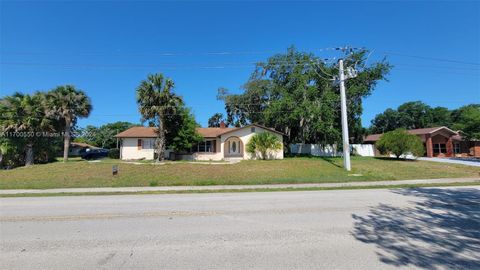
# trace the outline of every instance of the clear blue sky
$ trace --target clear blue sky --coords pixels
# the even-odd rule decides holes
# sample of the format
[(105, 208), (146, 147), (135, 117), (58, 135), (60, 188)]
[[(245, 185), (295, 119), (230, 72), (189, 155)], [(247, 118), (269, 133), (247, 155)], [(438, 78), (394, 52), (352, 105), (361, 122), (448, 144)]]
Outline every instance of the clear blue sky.
[[(222, 102), (216, 100), (217, 87), (225, 87), (234, 92), (239, 92), (253, 70), (253, 62), (261, 61), (276, 52), (283, 52), (291, 45), (321, 56), (325, 54), (317, 49), (344, 45), (363, 46), (374, 50), (371, 60), (382, 59), (386, 52), (477, 63), (464, 64), (394, 55), (386, 56), (395, 67), (389, 76), (389, 82), (380, 82), (371, 96), (364, 101), (363, 125), (367, 127), (374, 116), (389, 107), (395, 107), (406, 101), (421, 100), (431, 105), (455, 108), (468, 103), (480, 103), (480, 2), (378, 2), (254, 2), (215, 2), (105, 1), (67, 2), (56, 1), (16, 2), (2, 0), (0, 8), (0, 96), (10, 95), (15, 91), (30, 93), (36, 90), (47, 90), (61, 84), (72, 84), (86, 91), (92, 100), (94, 109), (90, 117), (79, 122), (80, 127), (89, 124), (98, 125), (119, 120), (136, 122), (140, 119), (135, 101), (135, 88), (148, 73), (161, 72), (175, 80), (177, 93), (183, 96), (188, 106), (192, 108), (199, 123), (206, 125), (208, 117), (217, 112), (224, 112)], [(228, 52), (231, 54), (205, 54), (209, 52)]]

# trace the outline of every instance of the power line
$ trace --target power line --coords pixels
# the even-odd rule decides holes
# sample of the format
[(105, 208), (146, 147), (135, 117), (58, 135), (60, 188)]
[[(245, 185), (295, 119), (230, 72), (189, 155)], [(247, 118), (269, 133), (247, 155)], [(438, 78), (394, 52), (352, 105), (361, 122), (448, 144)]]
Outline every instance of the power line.
[(292, 63), (289, 61), (274, 61), (272, 62), (266, 62), (236, 63), (229, 63), (206, 65), (166, 65), (144, 64), (133, 65), (129, 64), (128, 65), (114, 64), (109, 65), (107, 64), (81, 64), (59, 63), (52, 63), (30, 62), (0, 62), (0, 65), (11, 66), (31, 66), (66, 68), (66, 69), (75, 68), (100, 69), (138, 69), (151, 68), (174, 69), (216, 69), (239, 68), (250, 68), (254, 65), (262, 63), (265, 64), (281, 64), (293, 66), (315, 66), (311, 63)]
[(388, 52), (382, 52), (385, 54), (390, 55), (407, 57), (435, 61), (446, 62), (462, 64), (471, 65), (475, 65), (480, 66), (480, 63), (476, 62), (469, 62), (457, 60), (447, 59), (431, 57), (414, 55), (405, 54), (401, 53), (392, 52), (386, 51)]
[[(0, 54), (5, 55), (81, 55), (79, 56), (86, 55), (131, 55), (158, 56), (200, 56), (204, 55), (208, 56), (212, 56), (219, 55), (217, 56), (228, 55), (245, 55), (268, 54), (272, 54), (279, 53), (282, 51), (268, 50), (263, 51), (227, 51), (185, 52), (122, 52), (118, 51), (108, 52), (48, 52), (39, 52), (17, 51), (0, 51)], [(326, 51), (333, 51), (341, 49), (340, 47), (327, 47), (325, 48), (319, 48), (309, 49), (309, 51), (319, 52)]]
[[(244, 64), (213, 65), (202, 66), (182, 65), (173, 66), (163, 65), (154, 65), (150, 64), (138, 65), (111, 65), (89, 64), (66, 64), (44, 63), (20, 62), (0, 62), (0, 65), (9, 66), (34, 67), (42, 67), (66, 69), (74, 69), (78, 68), (83, 69), (112, 69), (110, 70), (119, 69), (152, 69), (175, 70), (216, 70), (242, 68), (254, 68), (256, 63)], [(419, 66), (403, 64), (393, 65), (396, 66), (401, 66), (395, 70), (404, 70), (409, 71), (412, 69), (429, 70), (434, 72), (478, 76), (480, 69), (472, 68), (441, 67), (431, 66)], [(327, 76), (332, 77), (334, 76), (328, 72), (318, 64), (314, 63), (288, 63), (286, 62), (282, 65), (294, 67), (297, 66), (312, 67), (319, 70)], [(315, 70), (314, 70), (321, 78), (328, 79)], [(474, 73), (470, 73), (466, 71), (474, 71)], [(277, 64), (281, 64), (281, 62), (277, 62)]]
[(406, 64), (394, 64), (395, 67), (399, 66), (412, 67), (417, 68), (436, 69), (441, 69), (460, 70), (467, 70), (465, 71), (471, 70), (476, 71), (480, 71), (480, 67), (467, 67), (449, 66), (442, 66), (428, 65), (424, 65)]
[[(203, 56), (215, 56), (240, 55), (276, 54), (284, 52), (282, 51), (274, 50), (252, 51), (233, 51), (223, 50), (221, 51), (188, 52), (131, 52), (133, 51), (127, 52), (116, 51), (110, 52), (44, 52), (12, 51), (0, 51), (0, 55), (78, 55), (82, 56), (89, 55), (122, 55), (145, 56), (196, 56), (194, 55)], [(400, 56), (421, 59), (425, 60), (446, 62), (480, 66), (480, 63), (476, 62), (470, 62), (453, 59), (448, 59), (417, 55), (413, 55), (389, 51), (381, 52), (387, 55)], [(332, 51), (341, 51), (345, 52), (349, 51), (351, 53), (355, 50), (368, 50), (364, 47), (338, 47), (329, 47), (308, 49), (303, 51), (321, 52)], [(369, 56), (377, 49), (373, 48), (370, 52)]]

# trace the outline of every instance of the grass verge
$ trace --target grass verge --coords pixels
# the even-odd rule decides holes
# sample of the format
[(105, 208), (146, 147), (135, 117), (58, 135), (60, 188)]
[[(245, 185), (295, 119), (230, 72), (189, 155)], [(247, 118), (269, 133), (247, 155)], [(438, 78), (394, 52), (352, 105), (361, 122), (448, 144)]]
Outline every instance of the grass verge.
[(0, 198), (21, 197), (46, 197), (69, 196), (99, 196), (122, 195), (144, 195), (167, 194), (183, 194), (206, 193), (232, 193), (255, 192), (274, 192), (297, 191), (314, 191), (337, 190), (348, 190), (371, 189), (383, 189), (406, 188), (444, 187), (469, 186), (480, 186), (480, 182), (458, 182), (456, 183), (434, 184), (411, 184), (389, 185), (360, 186), (340, 187), (319, 187), (297, 188), (268, 188), (246, 189), (233, 189), (211, 190), (189, 190), (167, 191), (150, 191), (128, 192), (84, 192), (78, 193), (74, 192), (48, 193), (34, 193), (12, 194), (0, 194)]
[[(475, 178), (480, 176), (480, 168), (468, 166), (424, 161), (404, 161), (363, 157), (352, 157), (352, 172), (346, 172), (342, 167), (342, 158), (314, 158), (286, 158), (282, 160), (248, 160), (233, 164), (210, 165), (206, 164), (194, 164), (183, 162), (171, 162), (163, 165), (143, 164), (128, 164), (109, 159), (98, 162), (88, 162), (80, 160), (73, 160), (65, 163), (59, 162), (17, 168), (10, 170), (0, 170), (0, 189), (40, 189), (63, 188), (108, 187), (176, 186), (209, 185), (245, 185), (268, 184), (323, 183), (333, 183), (367, 181), (396, 180), (446, 178)], [(119, 172), (117, 176), (112, 176), (112, 165), (118, 165)]]

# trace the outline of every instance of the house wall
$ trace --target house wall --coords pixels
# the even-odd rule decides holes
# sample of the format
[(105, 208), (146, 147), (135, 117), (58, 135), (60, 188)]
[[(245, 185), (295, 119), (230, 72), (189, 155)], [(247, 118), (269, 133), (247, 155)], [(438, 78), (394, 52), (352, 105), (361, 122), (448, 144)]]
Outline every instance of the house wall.
[(279, 134), (271, 132), (262, 128), (255, 126), (255, 132), (251, 132), (251, 127), (244, 128), (230, 132), (221, 136), (221, 148), (222, 158), (223, 158), (226, 148), (225, 142), (231, 137), (237, 137), (241, 140), (242, 144), (241, 149), (243, 159), (256, 159), (257, 157), (246, 152), (246, 146), (249, 141), (254, 134), (264, 132), (269, 132), (277, 136), (282, 144), (282, 150), (272, 151), (269, 154), (271, 159), (283, 159), (284, 155), (283, 150), (283, 136)]
[[(237, 137), (242, 141), (241, 154), (243, 159), (255, 159), (256, 157), (246, 152), (246, 145), (255, 133), (270, 132), (269, 131), (259, 127), (255, 127), (255, 132), (251, 133), (251, 127), (249, 127), (227, 133), (229, 134), (222, 135), (220, 139), (216, 138), (215, 148), (215, 152), (198, 152), (186, 155), (176, 155), (175, 159), (208, 161), (213, 160), (221, 160), (225, 158), (225, 141), (232, 137)], [(154, 160), (154, 146), (155, 138), (122, 138), (122, 144), (120, 150), (120, 156), (122, 160), (134, 160), (139, 159)], [(271, 132), (273, 134), (278, 137), (282, 145), (282, 150), (272, 151), (269, 154), (271, 159), (283, 159), (284, 156), (283, 151), (283, 136), (279, 134)], [(144, 146), (147, 145), (152, 147), (143, 147), (139, 151), (137, 144), (138, 139), (142, 139), (144, 142)], [(168, 152), (165, 156), (168, 157)]]
[(475, 157), (480, 157), (480, 141), (471, 141), (470, 144), (469, 150), (469, 155)]
[[(155, 138), (122, 138), (122, 143), (120, 151), (120, 156), (122, 160), (135, 160), (140, 159), (153, 160), (154, 158)], [(144, 143), (142, 149), (139, 150), (137, 145), (138, 139), (142, 139)]]
[(223, 157), (223, 153), (219, 152), (215, 152), (217, 153), (194, 153), (192, 154), (192, 158), (193, 160), (206, 161), (211, 161), (209, 160), (216, 161), (221, 160), (225, 157)]
[(192, 154), (188, 155), (183, 155), (179, 156), (179, 159), (186, 160), (191, 160), (208, 161), (213, 160), (213, 161), (217, 160), (222, 160), (224, 157), (222, 152), (221, 151), (221, 144), (220, 139), (216, 138), (205, 138), (205, 140), (215, 140), (214, 152), (196, 152)]

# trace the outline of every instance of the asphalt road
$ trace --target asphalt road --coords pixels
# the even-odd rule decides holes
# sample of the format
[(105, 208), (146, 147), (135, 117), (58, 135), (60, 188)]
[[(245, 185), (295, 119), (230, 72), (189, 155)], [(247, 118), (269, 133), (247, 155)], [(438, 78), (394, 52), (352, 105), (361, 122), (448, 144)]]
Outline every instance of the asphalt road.
[(33, 198), (0, 198), (0, 221), (1, 245), (0, 264), (2, 269), (387, 269), (392, 268), (463, 269), (480, 269), (480, 188), (465, 187), (461, 188), (441, 188), (378, 190), (363, 190), (206, 194), (56, 197)]

